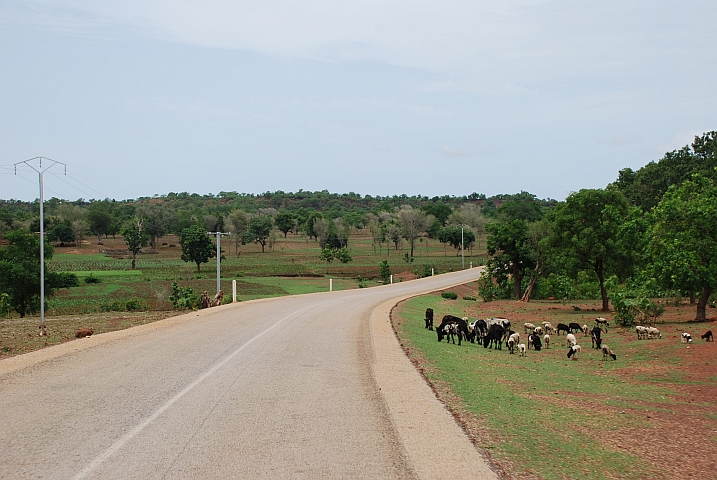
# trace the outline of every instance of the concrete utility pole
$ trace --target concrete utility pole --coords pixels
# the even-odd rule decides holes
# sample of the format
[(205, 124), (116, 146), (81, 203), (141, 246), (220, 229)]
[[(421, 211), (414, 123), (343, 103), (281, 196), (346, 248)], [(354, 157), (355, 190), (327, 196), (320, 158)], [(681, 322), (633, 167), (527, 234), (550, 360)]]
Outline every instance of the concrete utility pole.
[(222, 232), (216, 231), (218, 232), (207, 232), (207, 235), (216, 235), (216, 243), (217, 251), (216, 255), (217, 261), (217, 292), (221, 291), (220, 282), (220, 269), (221, 257), (220, 240), (221, 236), (230, 236), (230, 233)]
[[(15, 173), (17, 176), (17, 165), (24, 164), (31, 168), (39, 174), (39, 188), (40, 194), (39, 198), (40, 210), (40, 287), (41, 304), (40, 306), (41, 318), (41, 328), (44, 327), (45, 320), (44, 295), (45, 290), (44, 281), (44, 206), (43, 183), (43, 173), (57, 164), (65, 166), (65, 176), (67, 164), (44, 157), (35, 157), (27, 160), (15, 163)], [(43, 169), (42, 164), (43, 159), (52, 164)], [(35, 161), (39, 164), (37, 168), (30, 163)]]

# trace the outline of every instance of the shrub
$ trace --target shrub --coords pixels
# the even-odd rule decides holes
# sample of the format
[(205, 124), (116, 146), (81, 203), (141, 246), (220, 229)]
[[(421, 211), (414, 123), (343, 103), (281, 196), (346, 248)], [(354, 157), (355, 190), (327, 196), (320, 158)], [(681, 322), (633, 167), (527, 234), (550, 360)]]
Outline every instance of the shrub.
[(366, 288), (367, 286), (367, 279), (363, 277), (360, 275), (358, 275), (357, 279), (359, 288)]
[(442, 292), (441, 296), (445, 299), (456, 300), (458, 297), (456, 293), (452, 292)]
[(191, 287), (182, 287), (177, 284), (177, 282), (172, 282), (172, 293), (168, 299), (172, 302), (173, 308), (180, 309), (196, 309), (199, 305), (199, 296), (194, 293)]
[(50, 273), (52, 279), (53, 287), (58, 288), (69, 288), (76, 287), (80, 285), (79, 280), (76, 274), (68, 272), (60, 272), (54, 273)]
[(470, 296), (463, 296), (462, 299), (465, 300), (472, 301), (476, 301), (478, 300), (474, 297)]
[(487, 270), (483, 271), (477, 283), (478, 285), (478, 293), (484, 302), (490, 302), (498, 298), (499, 291), (499, 287), (493, 280), (490, 274)]
[(97, 277), (94, 277), (91, 273), (89, 276), (84, 278), (84, 283), (89, 284), (97, 284), (101, 283), (101, 279)]
[(664, 313), (664, 304), (653, 302), (653, 296), (655, 296), (655, 282), (653, 278), (645, 282), (628, 281), (624, 285), (620, 285), (617, 277), (611, 276), (606, 283), (609, 298), (615, 311), (615, 319), (618, 324), (627, 327), (639, 323), (654, 324), (657, 318)]
[(10, 296), (6, 293), (0, 293), (0, 318), (6, 317), (12, 310), (10, 302)]
[(389, 265), (387, 260), (383, 260), (380, 265), (380, 276), (383, 283), (386, 284), (390, 283), (390, 278), (391, 274)]

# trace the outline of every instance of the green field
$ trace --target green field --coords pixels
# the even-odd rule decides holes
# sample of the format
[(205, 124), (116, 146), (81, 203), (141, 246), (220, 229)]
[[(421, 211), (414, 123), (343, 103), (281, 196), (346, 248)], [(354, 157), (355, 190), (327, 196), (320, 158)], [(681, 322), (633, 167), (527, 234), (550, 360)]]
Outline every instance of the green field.
[[(670, 455), (663, 454), (666, 464), (683, 437), (671, 433), (670, 425), (688, 423), (699, 429), (691, 434), (707, 443), (707, 450), (716, 451), (713, 431), (717, 431), (715, 416), (708, 425), (701, 421), (702, 416), (717, 411), (717, 399), (696, 401), (684, 387), (697, 389), (714, 388), (717, 365), (713, 344), (693, 344), (692, 348), (708, 356), (699, 376), (690, 375), (694, 368), (683, 355), (690, 352), (679, 341), (677, 332), (686, 327), (682, 323), (658, 325), (667, 336), (659, 341), (638, 341), (631, 330), (610, 329), (604, 340), (618, 355), (618, 361), (603, 361), (601, 352), (592, 349), (589, 337), (577, 336), (583, 350), (580, 360), (570, 361), (566, 355), (565, 337), (553, 336), (552, 348), (538, 352), (530, 350), (525, 357), (472, 344), (456, 345), (437, 342), (436, 332), (426, 330), (423, 321), (425, 309), (431, 307), (436, 311), (436, 326), (444, 314), (467, 315), (475, 319), (498, 305), (459, 300), (449, 301), (433, 294), (408, 300), (393, 311), (394, 326), (409, 355), (419, 364), (439, 395), (462, 420), (480, 448), (489, 452), (495, 461), (517, 478), (530, 474), (544, 479), (678, 478), (668, 465), (657, 465), (653, 458), (646, 457), (642, 447), (630, 444), (654, 436), (663, 437), (662, 441), (655, 439), (655, 451), (649, 452), (657, 457), (660, 445), (672, 445)], [(523, 321), (515, 321), (529, 309), (535, 319), (553, 318), (553, 324), (576, 316), (572, 307), (532, 301), (527, 307), (519, 302), (494, 302), (502, 307), (501, 315), (514, 319), (513, 329), (522, 332)], [(510, 315), (511, 308), (522, 309), (521, 315)], [(525, 334), (520, 341), (527, 343)]]

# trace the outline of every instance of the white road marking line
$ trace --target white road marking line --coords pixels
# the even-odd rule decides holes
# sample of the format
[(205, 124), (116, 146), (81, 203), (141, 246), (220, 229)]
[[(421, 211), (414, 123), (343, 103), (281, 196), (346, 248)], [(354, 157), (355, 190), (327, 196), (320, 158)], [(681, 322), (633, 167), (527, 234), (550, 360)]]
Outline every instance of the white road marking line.
[(155, 420), (175, 403), (228, 362), (245, 348), (286, 320), (307, 310), (330, 302), (321, 302), (323, 303), (311, 305), (290, 314), (282, 318), (273, 325), (255, 336), (215, 365), (174, 396), (158, 409), (154, 413), (123, 436), (96, 458), (81, 471), (73, 477), (73, 480), (79, 480), (84, 478), (95, 469), (124, 446), (129, 441)]

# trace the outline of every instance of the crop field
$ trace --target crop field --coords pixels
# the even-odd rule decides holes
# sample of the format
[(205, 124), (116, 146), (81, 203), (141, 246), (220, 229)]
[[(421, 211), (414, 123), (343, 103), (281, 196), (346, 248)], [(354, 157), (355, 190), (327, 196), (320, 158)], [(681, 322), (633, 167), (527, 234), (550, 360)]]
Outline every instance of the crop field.
[[(657, 324), (664, 337), (658, 340), (637, 340), (633, 329), (615, 328), (613, 321), (604, 340), (617, 355), (617, 361), (603, 361), (601, 352), (591, 348), (591, 341), (581, 333), (575, 335), (583, 350), (579, 360), (568, 360), (565, 336), (553, 336), (550, 348), (537, 352), (530, 349), (525, 357), (468, 343), (460, 346), (437, 341), (436, 333), (425, 329), (423, 318), (426, 307), (434, 308), (437, 326), (445, 313), (473, 319), (498, 316), (510, 319), (526, 344), (523, 322), (539, 323), (545, 321), (594, 325), (593, 318), (601, 315), (599, 302), (561, 304), (553, 301), (535, 301), (527, 304), (513, 301), (482, 302), (442, 299), (439, 293), (409, 299), (392, 312), (394, 327), (405, 350), (476, 444), (488, 453), (497, 469), (508, 478), (573, 479), (642, 479), (713, 478), (717, 469), (717, 343), (706, 343), (699, 338), (708, 329), (717, 330), (715, 323), (686, 323), (696, 314), (694, 305), (668, 307), (662, 322)], [(453, 290), (460, 296), (475, 295), (474, 285), (468, 285)], [(691, 333), (695, 343), (681, 344), (679, 334), (684, 331)]]
[[(136, 325), (184, 312), (173, 310), (169, 299), (173, 282), (192, 288), (195, 293), (206, 291), (213, 295), (216, 289), (216, 260), (212, 259), (197, 273), (195, 264), (182, 261), (178, 238), (168, 235), (159, 241), (157, 253), (137, 255), (136, 270), (131, 270), (130, 255), (109, 255), (101, 252), (107, 249), (113, 254), (127, 248), (121, 237), (103, 239), (104, 246), (88, 241), (80, 247), (55, 247), (54, 257), (48, 264), (48, 270), (75, 273), (81, 286), (58, 290), (46, 300), (46, 318), (50, 337), (37, 337), (38, 315), (20, 319), (15, 313), (0, 321), (0, 358), (17, 354), (61, 342), (73, 340), (77, 327), (92, 328), (97, 333)], [(231, 280), (236, 280), (239, 301), (288, 295), (329, 291), (329, 279), (333, 279), (333, 290), (340, 290), (380, 285), (379, 265), (383, 259), (388, 261), (396, 282), (412, 279), (432, 268), (438, 273), (461, 268), (461, 258), (454, 249), (428, 239), (418, 242), (412, 263), (405, 262), (402, 255), (409, 250), (406, 243), (399, 249), (382, 247), (380, 252), (373, 249), (370, 236), (360, 233), (349, 237), (350, 263), (342, 264), (337, 261), (328, 264), (320, 259), (318, 242), (290, 234), (277, 240), (273, 249), (267, 245), (265, 253), (257, 244), (240, 245), (237, 251), (235, 244), (227, 240), (222, 241), (223, 257), (221, 268), (225, 304), (231, 301)], [(482, 264), (483, 259), (477, 250), (466, 252), (465, 265)], [(88, 276), (98, 283), (85, 283)]]

